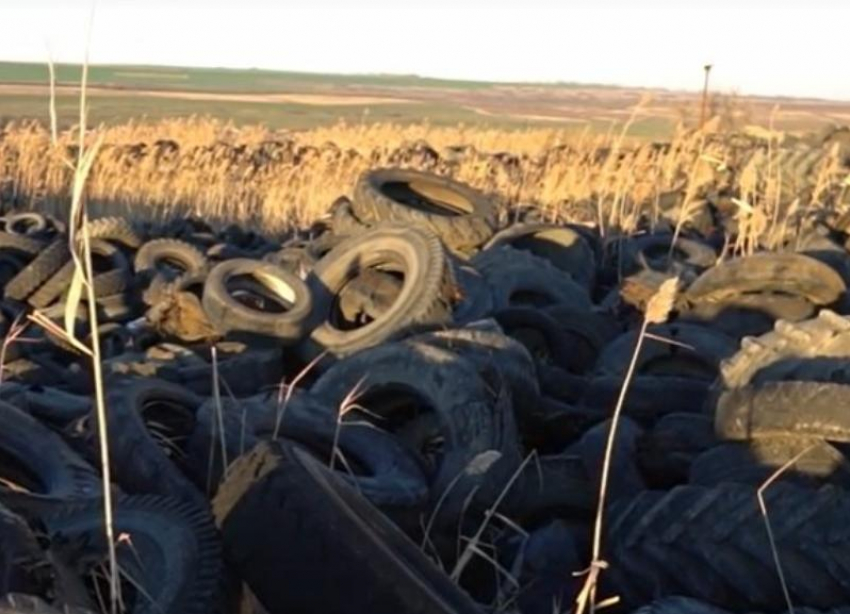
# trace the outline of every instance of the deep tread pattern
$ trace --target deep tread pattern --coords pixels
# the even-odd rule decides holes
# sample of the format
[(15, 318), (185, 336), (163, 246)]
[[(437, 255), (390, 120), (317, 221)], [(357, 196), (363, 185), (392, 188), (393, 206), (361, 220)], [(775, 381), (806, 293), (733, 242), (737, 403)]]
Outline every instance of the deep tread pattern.
[[(677, 595), (696, 598), (733, 611), (783, 611), (785, 603), (763, 517), (760, 511), (755, 487), (732, 484), (724, 484), (714, 488), (682, 486), (665, 493), (645, 492), (631, 501), (615, 504), (610, 512), (607, 538), (609, 567), (602, 580), (629, 607), (639, 607), (658, 597)], [(847, 520), (850, 509), (850, 494), (828, 486), (816, 491), (777, 482), (763, 494), (793, 604), (824, 609), (846, 605), (850, 596), (850, 553)]]
[[(115, 535), (125, 534), (148, 546), (143, 550), (119, 544), (119, 560), (123, 560), (122, 568), (136, 570), (136, 581), (142, 583), (148, 595), (159, 597), (161, 601), (153, 603), (140, 596), (138, 605), (132, 610), (136, 614), (207, 614), (215, 610), (220, 592), (221, 575), (223, 570), (220, 542), (209, 510), (186, 504), (169, 498), (152, 496), (120, 497), (115, 507)], [(82, 502), (57, 504), (38, 518), (52, 537), (86, 536), (85, 547), (103, 553), (106, 547), (102, 537), (102, 502), (98, 499)], [(152, 574), (153, 578), (146, 579), (139, 567)], [(138, 559), (146, 555), (157, 560)]]
[(843, 317), (829, 310), (823, 310), (814, 318), (797, 323), (791, 323), (781, 320), (777, 321), (773, 331), (759, 337), (746, 337), (742, 340), (740, 350), (730, 358), (721, 363), (721, 384), (727, 388), (739, 388), (748, 384), (781, 379), (804, 379), (794, 375), (801, 370), (800, 359), (817, 359), (822, 362), (828, 358), (847, 359), (850, 355), (850, 318)]
[(15, 300), (22, 301), (26, 299), (43, 284), (71, 258), (70, 250), (66, 241), (61, 239), (52, 243), (40, 253), (25, 267), (4, 286), (4, 297)]
[(103, 217), (88, 222), (88, 231), (90, 239), (99, 239), (108, 240), (125, 246), (132, 249), (138, 249), (142, 244), (142, 239), (129, 223), (124, 218), (112, 217)]

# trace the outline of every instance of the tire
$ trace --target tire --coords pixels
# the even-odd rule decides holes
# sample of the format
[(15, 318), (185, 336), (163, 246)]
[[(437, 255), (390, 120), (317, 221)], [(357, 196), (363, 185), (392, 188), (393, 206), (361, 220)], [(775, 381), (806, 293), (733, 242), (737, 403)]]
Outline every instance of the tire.
[(331, 218), (330, 223), (332, 233), (338, 236), (353, 236), (359, 234), (368, 230), (369, 226), (362, 221), (354, 214), (352, 201), (345, 197), (341, 197), (331, 205)]
[[(380, 227), (343, 242), (319, 261), (307, 281), (314, 300), (316, 327), (302, 349), (310, 359), (325, 351), (334, 356), (341, 357), (386, 341), (393, 340), (421, 329), (450, 323), (455, 291), (455, 283), (451, 263), (436, 236), (421, 229), (394, 225)], [(357, 323), (344, 321), (337, 306), (341, 296), (357, 271), (379, 267), (385, 272), (404, 274), (404, 284), (396, 302), (378, 319), (357, 327)]]
[(4, 297), (9, 299), (24, 301), (43, 284), (71, 258), (67, 242), (61, 239), (49, 245), (4, 286)]
[(832, 441), (850, 442), (850, 419), (846, 415), (845, 407), (850, 396), (850, 386), (843, 384), (775, 381), (758, 386), (750, 386), (725, 391), (720, 394), (715, 417), (715, 430), (721, 438), (735, 440), (770, 437), (820, 437)]
[[(708, 603), (691, 598), (674, 596), (656, 600), (649, 604), (642, 607), (632, 614), (732, 614), (728, 611), (714, 606)], [(798, 607), (794, 609), (798, 612)]]
[(815, 316), (816, 307), (805, 298), (775, 294), (759, 293), (734, 297), (719, 303), (699, 303), (680, 312), (680, 321), (694, 323), (712, 328), (739, 340), (747, 336), (757, 336), (770, 331), (777, 320), (781, 319), (791, 322), (798, 322)]
[[(57, 435), (26, 414), (6, 402), (0, 402), (0, 419), (4, 427), (0, 430), (0, 452), (5, 459), (0, 467), (6, 480), (20, 484), (27, 491), (37, 496), (70, 499), (96, 496), (102, 487), (100, 481), (94, 470), (81, 458)], [(6, 487), (0, 487), (0, 492), (5, 491)]]
[(553, 365), (564, 369), (572, 373), (580, 373), (593, 366), (584, 362), (589, 358), (574, 347), (573, 340), (559, 325), (556, 321), (545, 313), (537, 309), (515, 307), (498, 311), (494, 314), (494, 318), (507, 335), (522, 343), (538, 365)]
[(756, 439), (746, 442), (731, 442), (722, 444), (707, 450), (695, 458), (690, 468), (689, 483), (701, 486), (716, 486), (723, 483), (747, 484), (757, 488), (766, 482), (783, 467), (786, 468), (774, 478), (814, 489), (828, 482), (846, 490), (850, 485), (850, 464), (844, 454), (831, 444), (822, 440), (797, 437), (771, 437)]
[(5, 231), (22, 236), (37, 235), (47, 230), (47, 221), (44, 215), (34, 212), (15, 213), (5, 217)]
[(494, 309), (498, 310), (510, 307), (524, 306), (545, 307), (555, 305), (569, 305), (577, 310), (590, 311), (592, 304), (586, 290), (568, 274), (556, 268), (548, 261), (529, 252), (508, 247), (498, 247), (482, 252), (472, 259), (472, 263), (482, 274), (489, 284), (493, 298)]
[(713, 419), (708, 415), (672, 413), (662, 417), (637, 443), (637, 458), (642, 473), (651, 489), (668, 489), (688, 482), (693, 463), (699, 456), (719, 443), (714, 431)]
[[(622, 245), (623, 265), (628, 272), (635, 272), (642, 268), (645, 263), (655, 270), (663, 271), (667, 269), (668, 257), (673, 238), (673, 234), (650, 234), (627, 239)], [(714, 249), (709, 245), (700, 241), (678, 236), (673, 253), (672, 261), (697, 270), (709, 269), (714, 266), (717, 260), (717, 255)]]
[[(203, 297), (203, 307), (213, 324), (222, 332), (239, 331), (274, 337), (290, 344), (298, 343), (306, 333), (313, 305), (310, 291), (302, 280), (281, 268), (271, 264), (248, 259), (236, 259), (223, 262), (212, 268), (204, 286)], [(240, 277), (249, 277), (251, 285), (245, 288), (264, 303), (267, 298), (282, 310), (273, 310), (250, 307), (233, 296), (228, 283)]]
[[(500, 468), (508, 478), (519, 465), (516, 428), (511, 410), (493, 399), (482, 377), (499, 378), (491, 369), (480, 374), (471, 363), (453, 353), (420, 343), (407, 342), (387, 344), (358, 353), (335, 364), (318, 379), (310, 391), (337, 412), (352, 390), (359, 391), (357, 402), (367, 412), (356, 412), (359, 418), (396, 433), (426, 469), (432, 493), (436, 498), (444, 493), (477, 455), (494, 449), (501, 454)], [(462, 496), (464, 481), (452, 487), (452, 495)]]
[(846, 287), (840, 276), (828, 266), (812, 258), (800, 254), (788, 253), (764, 253), (728, 261), (705, 272), (688, 287), (684, 297), (687, 302), (694, 304), (709, 302), (717, 303), (738, 295), (755, 292), (766, 293), (782, 293), (804, 298), (816, 305), (830, 305), (846, 292)]
[[(636, 365), (635, 372), (642, 375), (670, 376), (694, 378), (712, 382), (717, 378), (721, 362), (735, 353), (736, 345), (733, 339), (708, 328), (691, 324), (674, 323), (650, 326), (648, 332), (662, 338), (669, 339), (674, 343), (648, 338), (644, 340)], [(623, 334), (606, 346), (598, 358), (594, 372), (599, 376), (624, 376), (628, 368), (637, 342), (638, 332), (633, 330)]]
[[(416, 460), (396, 437), (364, 421), (343, 421), (340, 427), (333, 409), (317, 401), (310, 395), (296, 394), (284, 408), (274, 399), (222, 400), (224, 433), (220, 429), (217, 411), (211, 399), (205, 402), (197, 412), (197, 423), (187, 447), (194, 480), (198, 486), (214, 494), (228, 466), (253, 448), (261, 439), (268, 440), (281, 437), (298, 444), (328, 465), (335, 445), (342, 460), (336, 459), (334, 465), (338, 475), (374, 504), (387, 513), (397, 510), (418, 509), (427, 501), (429, 492), (424, 473)], [(222, 460), (222, 450), (226, 451), (226, 458)]]
[(344, 318), (349, 321), (354, 321), (361, 313), (373, 320), (379, 319), (391, 308), (393, 303), (397, 300), (403, 286), (403, 281), (398, 279), (391, 274), (371, 269), (365, 269), (347, 286), (345, 294), (340, 297), (339, 306)]
[[(127, 288), (131, 275), (130, 267), (126, 257), (122, 252), (108, 241), (97, 239), (91, 239), (90, 246), (92, 257), (96, 256), (108, 262), (108, 269), (99, 273), (95, 265), (94, 286), (96, 297), (99, 299), (121, 294)], [(29, 304), (40, 309), (48, 307), (60, 300), (72, 283), (75, 269), (75, 264), (72, 260), (67, 262), (27, 299)]]
[[(203, 508), (207, 505), (205, 498), (181, 472), (181, 467), (184, 463), (186, 443), (195, 426), (195, 413), (201, 402), (197, 397), (178, 385), (152, 379), (144, 380), (132, 380), (121, 385), (111, 385), (108, 400), (108, 429), (110, 440), (110, 459), (114, 481), (128, 494), (168, 496)], [(98, 427), (97, 412), (93, 409), (87, 421), (86, 438), (90, 452), (94, 457), (97, 453)]]
[(105, 217), (97, 219), (88, 222), (88, 230), (90, 239), (100, 239), (109, 241), (120, 244), (131, 249), (137, 249), (141, 247), (143, 242), (141, 238), (129, 223), (124, 218), (114, 217)]
[(91, 610), (83, 608), (71, 607), (66, 604), (62, 605), (60, 610), (48, 604), (40, 598), (27, 594), (10, 593), (0, 597), (0, 614), (94, 614)]
[[(153, 497), (125, 497), (115, 502), (114, 519), (115, 535), (126, 535), (131, 538), (116, 543), (118, 559), (122, 572), (134, 579), (123, 586), (125, 593), (137, 585), (142, 593), (135, 596), (134, 614), (204, 614), (215, 611), (223, 569), (220, 544), (208, 511), (194, 508), (167, 498)], [(58, 502), (37, 518), (52, 542), (65, 545), (55, 555), (72, 563), (91, 564), (105, 560), (107, 549), (103, 528), (103, 513), (101, 500), (78, 503)], [(126, 594), (129, 603), (132, 595)]]
[(452, 250), (468, 251), (479, 247), (492, 236), (495, 226), (495, 207), (487, 197), (465, 184), (432, 174), (410, 170), (386, 168), (367, 172), (360, 177), (355, 188), (352, 209), (357, 218), (369, 224), (391, 221), (423, 227), (433, 232)]
[(169, 263), (180, 269), (180, 274), (187, 273), (196, 273), (203, 272), (207, 267), (207, 260), (203, 253), (192, 245), (186, 242), (174, 239), (155, 239), (144, 244), (136, 253), (133, 265), (136, 273), (150, 272), (157, 276), (163, 263)]
[[(647, 488), (638, 468), (637, 459), (637, 444), (643, 433), (643, 429), (627, 417), (622, 417), (619, 423), (610, 459), (610, 476), (607, 492), (608, 501), (613, 502), (619, 499), (634, 497)], [(607, 443), (612, 421), (607, 420), (588, 429), (577, 443), (567, 451), (579, 454), (590, 485), (599, 484), (603, 467), (605, 462)]]
[(781, 320), (776, 323), (774, 330), (757, 338), (743, 338), (739, 351), (721, 364), (721, 377), (719, 384), (726, 388), (737, 388), (769, 381), (788, 380), (831, 381), (838, 383), (850, 383), (850, 375), (843, 366), (850, 354), (850, 318), (844, 318), (828, 310), (822, 310), (817, 317), (797, 323), (789, 323)]
[(545, 259), (558, 269), (568, 274), (588, 291), (592, 290), (595, 282), (597, 262), (592, 248), (579, 232), (569, 227), (550, 224), (517, 224), (499, 232), (485, 245), (484, 250), (500, 246), (509, 246), (517, 250), (529, 251), (534, 255)]
[(516, 421), (522, 431), (527, 425), (541, 419), (538, 409), (540, 391), (534, 361), (526, 348), (520, 343), (508, 336), (497, 332), (460, 328), (428, 333), (411, 338), (410, 342), (427, 344), (440, 349), (454, 353), (468, 361), (481, 371), (495, 368), (509, 388)]
[(222, 533), (226, 557), (266, 609), (273, 612), (321, 612), (328, 614), (367, 612), (374, 614), (471, 614), (479, 612), (477, 606), (426, 559), (412, 542), (355, 491), (304, 452), (291, 445), (262, 444), (238, 462), (214, 501), (213, 508)]
[(460, 326), (491, 316), (493, 309), (493, 299), (490, 289), (483, 276), (473, 267), (467, 264), (458, 264), (455, 268), (457, 280), (462, 297), (453, 310), (453, 321)]
[(622, 333), (621, 325), (611, 315), (574, 309), (568, 305), (557, 305), (544, 308), (542, 312), (556, 321), (560, 329), (570, 337), (575, 353), (580, 356), (580, 362), (591, 367), (595, 365), (603, 348)]
[[(602, 575), (603, 592), (620, 595), (624, 607), (637, 607), (659, 597), (678, 595), (696, 598), (733, 611), (783, 611), (785, 602), (755, 487), (725, 484), (711, 489), (693, 486), (678, 487), (666, 493), (646, 492), (632, 501), (615, 504), (609, 512), (607, 536), (609, 569)], [(840, 489), (826, 488), (815, 491), (777, 482), (763, 494), (792, 603), (824, 610), (846, 604), (850, 589), (846, 572), (848, 561), (846, 519), (850, 509), (850, 497)]]
[[(623, 406), (624, 413), (641, 424), (652, 424), (661, 417), (673, 413), (703, 413), (710, 398), (710, 382), (697, 379), (666, 376), (639, 375), (631, 381)], [(599, 412), (603, 416), (607, 416), (616, 403), (623, 383), (623, 376), (606, 376), (590, 378), (579, 405), (589, 411)]]
[(35, 255), (41, 252), (44, 246), (44, 241), (8, 232), (0, 232), (0, 249), (13, 251), (28, 255)]
[(18, 593), (45, 594), (53, 588), (54, 579), (52, 575), (54, 571), (51, 564), (47, 559), (36, 536), (23, 518), (0, 504), (0, 596), (4, 596), (11, 592)]

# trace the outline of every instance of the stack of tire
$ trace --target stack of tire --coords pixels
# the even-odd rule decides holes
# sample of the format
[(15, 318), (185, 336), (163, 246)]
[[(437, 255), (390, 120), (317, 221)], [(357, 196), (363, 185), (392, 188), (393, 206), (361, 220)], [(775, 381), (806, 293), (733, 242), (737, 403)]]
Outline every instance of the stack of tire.
[[(784, 612), (789, 606), (775, 567), (779, 559), (793, 604), (826, 611), (850, 603), (850, 564), (842, 516), (849, 505), (843, 405), (849, 350), (843, 249), (826, 234), (813, 241), (831, 255), (793, 251), (729, 258), (712, 236), (652, 232), (606, 240), (588, 226), (534, 222), (500, 227), (493, 199), (449, 178), (408, 170), (380, 169), (366, 173), (314, 229), (275, 241), (233, 226), (219, 232), (194, 219), (144, 229), (110, 217), (89, 222), (99, 329), (92, 332), (84, 305), (76, 313), (77, 338), (99, 340), (106, 383), (106, 416), (99, 414), (91, 382), (91, 360), (61, 335), (74, 264), (70, 239), (60, 225), (36, 214), (4, 218), (0, 241), (6, 338), (0, 394), (0, 592), (0, 612), (108, 611), (108, 546), (103, 528), (101, 425), (109, 437), (110, 488), (115, 502), (114, 534), (124, 610), (135, 612), (369, 612), (373, 613), (518, 611), (533, 614), (570, 609), (589, 559), (593, 520), (612, 414), (628, 371), (632, 376), (612, 453), (601, 593), (620, 597), (619, 610)], [(668, 322), (648, 327), (641, 352), (632, 360), (647, 299), (672, 274), (683, 283)], [(774, 478), (764, 495), (779, 557), (765, 530), (757, 489)], [(26, 324), (34, 309), (56, 326)]]

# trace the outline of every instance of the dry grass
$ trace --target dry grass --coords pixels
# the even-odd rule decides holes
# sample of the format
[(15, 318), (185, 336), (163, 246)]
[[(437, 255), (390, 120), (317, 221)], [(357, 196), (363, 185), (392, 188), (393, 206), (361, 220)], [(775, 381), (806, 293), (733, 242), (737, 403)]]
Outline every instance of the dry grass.
[[(214, 222), (239, 222), (273, 232), (308, 225), (322, 215), (338, 196), (350, 193), (359, 174), (372, 167), (392, 165), (429, 170), (465, 181), (487, 192), (498, 194), (508, 204), (538, 204), (553, 218), (603, 224), (603, 230), (633, 230), (641, 214), (685, 221), (706, 193), (734, 184), (742, 200), (764, 213), (761, 218), (776, 231), (788, 220), (778, 213), (790, 200), (789, 175), (780, 173), (789, 163), (777, 147), (741, 148), (728, 139), (713, 138), (709, 132), (679, 131), (667, 147), (636, 143), (621, 132), (600, 136), (543, 129), (509, 131), (383, 124), (350, 126), (344, 124), (298, 133), (272, 133), (261, 127), (240, 128), (209, 119), (197, 118), (149, 124), (133, 123), (90, 130), (86, 142), (104, 141), (88, 179), (88, 207), (92, 215), (114, 214), (152, 220), (197, 215)], [(63, 161), (76, 154), (78, 130), (61, 133), (54, 147), (49, 129), (35, 124), (9, 124), (0, 134), (0, 197), (5, 202), (57, 213), (65, 210), (73, 173)], [(797, 206), (803, 210), (819, 199), (824, 200), (846, 176), (836, 154), (825, 150), (801, 180), (809, 189)]]

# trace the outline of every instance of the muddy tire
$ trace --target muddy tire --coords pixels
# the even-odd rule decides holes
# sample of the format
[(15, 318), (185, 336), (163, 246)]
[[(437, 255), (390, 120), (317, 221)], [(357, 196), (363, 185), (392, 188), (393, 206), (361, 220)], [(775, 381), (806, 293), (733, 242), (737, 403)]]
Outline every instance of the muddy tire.
[[(394, 225), (380, 227), (344, 241), (318, 262), (307, 281), (313, 296), (316, 326), (302, 350), (311, 358), (324, 351), (339, 357), (427, 328), (450, 323), (454, 301), (455, 281), (451, 263), (436, 236), (422, 229)], [(348, 285), (356, 276), (359, 271), (372, 268), (403, 276), (403, 284), (396, 300), (380, 318), (365, 323), (348, 321), (342, 315), (338, 305)]]
[(365, 173), (359, 180), (355, 188), (352, 209), (357, 218), (369, 224), (391, 221), (425, 227), (436, 234), (449, 248), (461, 251), (468, 251), (478, 247), (487, 241), (494, 232), (496, 210), (490, 199), (468, 185), (429, 173), (399, 169), (380, 169)]
[(765, 253), (731, 260), (706, 271), (689, 286), (684, 297), (686, 301), (693, 304), (704, 303), (720, 303), (735, 296), (748, 293), (780, 293), (801, 297), (816, 305), (830, 305), (846, 292), (844, 281), (832, 268), (812, 258), (800, 254), (788, 253)]
[[(311, 294), (303, 280), (272, 264), (246, 259), (235, 259), (220, 263), (211, 270), (204, 286), (203, 297), (204, 310), (219, 330), (249, 332), (273, 337), (292, 344), (301, 340), (307, 331), (308, 322), (313, 306)], [(241, 277), (249, 277), (251, 286), (246, 289), (277, 306), (275, 310), (250, 307), (233, 296), (229, 284)]]
[[(609, 569), (602, 576), (606, 594), (620, 594), (624, 606), (637, 607), (659, 597), (677, 595), (696, 598), (735, 611), (784, 611), (785, 601), (776, 573), (775, 563), (754, 487), (726, 484), (713, 488), (690, 486), (678, 487), (666, 493), (646, 492), (630, 502), (619, 502), (609, 511), (607, 536)], [(845, 570), (850, 560), (847, 544), (846, 520), (850, 512), (850, 496), (844, 491), (828, 487), (815, 491), (778, 483), (765, 490), (764, 497), (792, 602), (803, 606), (826, 609), (847, 604), (850, 587)]]
[(328, 614), (367, 612), (375, 614), (473, 614), (479, 611), (476, 605), (440, 572), (404, 534), (350, 487), (303, 451), (290, 444), (262, 444), (238, 461), (214, 501), (213, 508), (223, 536), (225, 557), (267, 610), (274, 612), (322, 612)]

